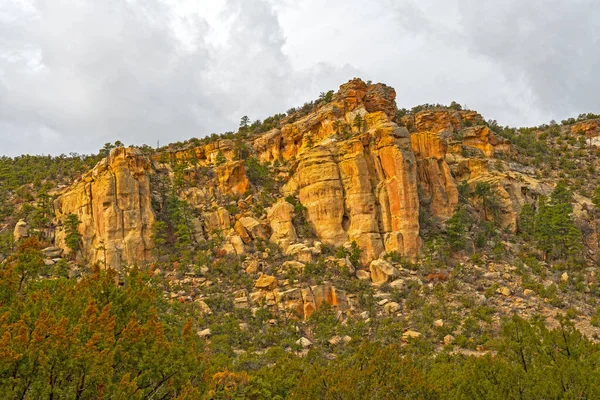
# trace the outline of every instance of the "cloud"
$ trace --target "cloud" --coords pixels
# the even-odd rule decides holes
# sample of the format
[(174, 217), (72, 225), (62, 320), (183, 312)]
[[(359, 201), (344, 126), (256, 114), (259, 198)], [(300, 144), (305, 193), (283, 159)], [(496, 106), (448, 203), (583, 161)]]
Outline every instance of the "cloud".
[(176, 4), (157, 0), (133, 1), (110, 0), (104, 1), (38, 0), (25, 7), (19, 2), (11, 3), (0, 11), (0, 129), (3, 145), (2, 153), (53, 153), (74, 151), (85, 152), (93, 151), (108, 141), (120, 140), (137, 144), (176, 141), (234, 128), (241, 114), (263, 117), (280, 109), (296, 91), (294, 85), (298, 83), (289, 61), (281, 50), (285, 42), (276, 17), (267, 1), (225, 1), (215, 23), (227, 26), (226, 36), (219, 46), (206, 40), (213, 33), (206, 19), (195, 13), (179, 14)]
[(484, 56), (498, 64), (510, 80), (523, 80), (530, 89), (538, 105), (543, 111), (562, 117), (582, 112), (600, 111), (600, 79), (597, 72), (600, 66), (600, 30), (597, 25), (600, 20), (600, 4), (594, 0), (574, 0), (567, 2), (556, 0), (542, 0), (500, 2), (489, 0), (459, 0), (462, 35), (470, 51)]
[[(90, 150), (104, 142), (119, 139), (132, 143), (143, 136), (151, 142), (160, 136), (187, 129), (196, 123), (198, 109), (210, 103), (196, 97), (192, 88), (202, 86), (210, 58), (206, 45), (201, 42), (201, 34), (207, 28), (198, 20), (198, 45), (194, 51), (185, 51), (173, 33), (171, 8), (159, 1), (129, 2), (117, 0), (97, 1), (39, 0), (28, 10), (16, 10), (20, 15), (3, 25), (3, 39), (0, 69), (3, 73), (0, 96), (5, 104), (0, 113), (4, 134), (14, 137), (25, 137), (26, 141), (15, 141), (16, 151), (51, 152), (69, 148), (75, 150)], [(59, 137), (46, 135), (48, 131), (59, 132)]]
[(600, 60), (598, 27), (600, 8), (594, 0), (574, 0), (567, 3), (556, 0), (512, 0), (500, 3), (489, 0), (377, 0), (368, 4), (358, 0), (331, 0), (325, 4), (317, 0), (211, 0), (3, 0), (0, 9), (0, 154), (93, 152), (109, 141), (120, 140), (128, 144), (161, 144), (235, 129), (242, 114), (257, 120), (316, 98), (319, 92), (335, 88), (354, 76), (390, 84), (397, 89), (399, 106), (408, 107), (425, 102), (446, 103), (455, 100), (505, 124), (535, 124), (583, 112), (600, 112), (599, 79), (597, 75)]
[[(453, 52), (456, 56), (446, 60), (447, 66), (468, 66), (467, 73), (479, 75), (488, 67), (489, 71), (486, 82), (495, 81), (492, 92), (480, 99), (474, 92), (466, 97), (472, 97), (479, 110), (489, 110), (505, 123), (530, 124), (545, 122), (552, 118), (559, 119), (585, 112), (600, 110), (600, 80), (596, 72), (600, 66), (600, 30), (597, 23), (600, 18), (600, 6), (596, 0), (576, 0), (569, 2), (557, 0), (512, 0), (501, 2), (490, 0), (450, 0), (446, 1), (428, 0), (418, 1), (412, 0), (390, 1), (386, 4), (393, 10), (400, 29), (407, 33), (423, 38), (427, 43), (430, 51), (435, 52), (437, 42), (443, 48), (442, 52)], [(465, 86), (467, 82), (457, 72), (451, 76)], [(474, 88), (466, 86), (466, 92), (472, 92)], [(475, 66), (473, 62), (480, 62), (480, 67)], [(457, 89), (456, 94), (465, 94)]]

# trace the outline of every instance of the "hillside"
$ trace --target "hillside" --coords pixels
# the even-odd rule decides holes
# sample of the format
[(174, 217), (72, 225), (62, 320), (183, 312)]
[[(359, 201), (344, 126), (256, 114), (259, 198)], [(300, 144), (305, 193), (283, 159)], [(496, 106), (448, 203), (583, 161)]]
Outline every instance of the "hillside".
[[(591, 114), (534, 128), (507, 128), (459, 105), (426, 105), (398, 110), (394, 88), (354, 79), (299, 108), (253, 123), (244, 116), (238, 131), (177, 143), (158, 149), (107, 144), (98, 155), (0, 158), (0, 332), (0, 376), (3, 395), (34, 398), (53, 393), (60, 399), (74, 392), (87, 399), (99, 393), (168, 398), (345, 398), (472, 398), (592, 398), (600, 392), (596, 356), (600, 351), (600, 314), (597, 270), (600, 257), (598, 230), (600, 199), (600, 116)], [(81, 340), (65, 345), (70, 334)], [(362, 389), (347, 391), (358, 381)], [(381, 374), (379, 382), (365, 377)]]

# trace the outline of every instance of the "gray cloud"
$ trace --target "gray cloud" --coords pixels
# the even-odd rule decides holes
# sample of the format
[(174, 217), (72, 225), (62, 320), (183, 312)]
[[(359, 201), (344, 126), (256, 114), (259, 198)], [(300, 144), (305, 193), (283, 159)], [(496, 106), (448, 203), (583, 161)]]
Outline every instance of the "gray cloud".
[(523, 80), (530, 89), (538, 104), (544, 111), (556, 116), (563, 117), (579, 112), (600, 111), (600, 79), (598, 75), (600, 63), (600, 4), (595, 0), (574, 0), (566, 2), (559, 0), (544, 0), (499, 2), (490, 0), (459, 0), (462, 19), (462, 34), (470, 50), (487, 57), (497, 63), (511, 80)]
[[(292, 67), (281, 49), (285, 42), (274, 14), (266, 1), (227, 0), (220, 22), (231, 25), (225, 45), (219, 47), (205, 41), (210, 27), (204, 18), (192, 15), (181, 21), (171, 4), (157, 0), (128, 2), (119, 0), (102, 1), (38, 0), (25, 9), (16, 2), (2, 10), (0, 53), (0, 129), (3, 144), (1, 153), (42, 152), (94, 151), (105, 142), (119, 139), (127, 143), (166, 143), (234, 128), (240, 115), (263, 116), (280, 108), (295, 91)], [(185, 29), (185, 41), (176, 35), (176, 25)]]
[(197, 124), (199, 111), (209, 110), (218, 118), (218, 109), (210, 109), (211, 103), (193, 93), (204, 85), (204, 74), (209, 68), (210, 56), (206, 45), (201, 42), (201, 34), (207, 28), (199, 21), (198, 45), (194, 51), (183, 50), (170, 25), (172, 16), (170, 8), (158, 1), (128, 2), (113, 0), (98, 2), (94, 1), (38, 0), (31, 11), (22, 11), (20, 16), (2, 25), (6, 31), (2, 36), (10, 39), (1, 45), (10, 53), (23, 55), (16, 60), (3, 56), (1, 68), (4, 77), (0, 95), (6, 105), (0, 112), (3, 129), (18, 151), (47, 152), (92, 150), (106, 141), (121, 139), (127, 142), (138, 142), (140, 138), (152, 142), (159, 137), (177, 136), (178, 131), (186, 131)]
[(93, 152), (108, 141), (120, 140), (133, 144), (167, 143), (235, 128), (241, 114), (258, 119), (303, 103), (355, 76), (385, 82), (397, 88), (399, 105), (406, 107), (425, 102), (460, 102), (506, 124), (535, 124), (587, 111), (600, 111), (599, 80), (595, 74), (600, 61), (598, 24), (600, 8), (594, 0), (509, 1), (500, 3), (489, 0), (379, 0), (368, 5), (358, 0), (332, 0), (325, 4), (317, 0), (220, 0), (200, 2), (185, 0), (3, 0), (0, 9), (0, 154), (82, 152)]
[[(495, 93), (488, 93), (486, 98), (478, 98), (472, 87), (454, 93), (473, 98), (475, 105), (489, 110), (505, 122), (517, 124), (546, 122), (551, 118), (560, 119), (583, 112), (600, 112), (600, 80), (597, 73), (600, 62), (600, 5), (596, 0), (575, 0), (567, 2), (556, 0), (513, 0), (501, 2), (490, 0), (451, 0), (442, 2), (435, 0), (404, 0), (400, 1), (384, 0), (394, 11), (401, 30), (425, 39), (430, 49), (434, 49), (436, 40), (448, 51), (454, 52), (455, 57), (447, 60), (448, 64), (462, 66), (471, 61), (478, 60), (484, 64), (488, 64), (498, 80), (505, 83), (495, 87)], [(477, 74), (483, 71), (482, 67), (468, 70), (467, 74)], [(464, 83), (459, 75), (454, 75), (459, 83)], [(512, 93), (505, 93), (507, 86)]]

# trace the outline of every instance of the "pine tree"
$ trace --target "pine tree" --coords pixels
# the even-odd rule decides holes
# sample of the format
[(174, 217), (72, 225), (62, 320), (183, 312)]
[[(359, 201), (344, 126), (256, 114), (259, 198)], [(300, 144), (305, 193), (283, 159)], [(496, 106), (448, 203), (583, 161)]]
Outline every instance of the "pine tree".
[[(41, 234), (50, 227), (50, 219), (52, 215), (52, 202), (50, 197), (45, 190), (41, 190), (36, 197), (37, 201), (36, 205), (36, 209), (33, 214), (31, 220), (31, 226), (38, 230), (38, 235), (41, 239)], [(46, 232), (47, 235), (50, 232)]]
[(223, 153), (219, 150), (216, 156), (216, 158), (215, 160), (217, 165), (221, 165), (228, 161), (227, 160)]
[(66, 235), (65, 242), (67, 246), (71, 251), (73, 256), (79, 251), (81, 242), (82, 235), (78, 232), (78, 227), (81, 222), (75, 214), (69, 214), (64, 222)]
[(538, 205), (538, 210), (534, 220), (534, 237), (538, 248), (544, 252), (545, 257), (546, 259), (553, 248), (552, 237), (552, 210), (547, 201), (546, 197), (542, 196), (539, 200)]
[(596, 208), (596, 209), (600, 210), (600, 187), (596, 187), (598, 188), (595, 188), (592, 196), (592, 202)]
[(492, 220), (496, 221), (499, 216), (500, 212), (500, 207), (497, 194), (497, 189), (488, 182), (478, 182), (475, 187), (472, 196), (476, 199), (480, 201), (483, 213), (483, 220), (487, 221), (491, 215)]
[(532, 237), (534, 233), (535, 221), (535, 211), (530, 204), (524, 204), (519, 215), (517, 226), (518, 231), (521, 235), (528, 239)]
[(355, 126), (360, 134), (363, 130), (366, 125), (366, 121), (364, 120), (360, 114), (357, 114), (354, 119), (353, 124), (354, 128)]
[(545, 198), (541, 198), (539, 203), (538, 212), (535, 217), (534, 237), (540, 250), (544, 252), (546, 258), (551, 256), (557, 258), (563, 258), (576, 255), (582, 251), (582, 232), (576, 227), (572, 213), (572, 195), (565, 181), (560, 181), (552, 193), (549, 202)]
[(452, 250), (460, 250), (465, 248), (465, 236), (467, 229), (468, 217), (468, 213), (463, 207), (459, 207), (453, 215), (447, 222), (446, 226), (447, 232), (448, 242)]

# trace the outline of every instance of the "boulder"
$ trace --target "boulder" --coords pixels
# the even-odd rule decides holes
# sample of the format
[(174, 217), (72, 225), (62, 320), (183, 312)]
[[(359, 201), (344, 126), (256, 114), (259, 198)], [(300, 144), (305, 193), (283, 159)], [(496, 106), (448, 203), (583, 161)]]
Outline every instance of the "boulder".
[(297, 261), (286, 261), (279, 267), (280, 271), (284, 272), (289, 272), (302, 273), (304, 270), (305, 266), (306, 265), (302, 263)]
[(371, 262), (369, 266), (372, 282), (377, 285), (379, 285), (391, 281), (399, 275), (399, 271), (391, 264), (384, 260), (378, 259)]
[(497, 293), (502, 295), (506, 297), (510, 296), (512, 293), (511, 289), (505, 286), (503, 287), (501, 287), (496, 290)]
[(238, 221), (245, 230), (249, 233), (250, 237), (254, 240), (258, 239), (261, 240), (268, 240), (270, 234), (269, 230), (270, 230), (268, 226), (262, 223), (251, 217), (241, 217)]
[(307, 262), (312, 262), (313, 258), (312, 252), (309, 247), (302, 243), (298, 243), (291, 245), (286, 249), (285, 254), (286, 255), (294, 257), (298, 261), (306, 263)]
[(261, 265), (258, 260), (253, 259), (245, 263), (245, 272), (248, 274), (254, 274), (262, 270)]
[(206, 338), (210, 337), (211, 333), (211, 332), (210, 328), (206, 328), (206, 329), (198, 331), (197, 334), (200, 338)]
[(252, 239), (249, 234), (247, 230), (242, 223), (239, 220), (235, 222), (234, 228), (235, 232), (236, 232), (245, 244), (247, 244), (251, 243)]
[(371, 280), (371, 274), (369, 271), (363, 270), (357, 270), (356, 273), (356, 277), (360, 280)]
[(27, 222), (22, 219), (20, 220), (19, 220), (15, 226), (13, 234), (14, 239), (15, 243), (23, 238), (28, 236), (29, 231), (29, 227), (27, 223)]
[(216, 231), (222, 231), (227, 230), (231, 228), (231, 214), (223, 207), (219, 207), (216, 211), (208, 212), (203, 214), (204, 220), (204, 228), (206, 232), (210, 234)]
[(208, 305), (202, 300), (199, 299), (195, 301), (197, 305), (200, 310), (200, 313), (203, 315), (212, 315), (212, 311)]
[(344, 345), (350, 342), (352, 339), (351, 337), (347, 335), (343, 336), (335, 335), (337, 336), (334, 336), (327, 342), (334, 346), (337, 345), (342, 344)]
[(278, 244), (284, 251), (290, 244), (295, 243), (298, 239), (295, 228), (292, 221), (294, 213), (294, 206), (284, 199), (281, 199), (267, 210), (267, 219), (271, 225), (272, 234), (269, 240)]
[(394, 314), (400, 311), (401, 308), (400, 304), (399, 304), (395, 302), (389, 302), (384, 305), (384, 310), (386, 313), (387, 314)]
[(63, 249), (57, 247), (51, 246), (52, 247), (47, 247), (41, 250), (45, 257), (52, 259), (54, 258), (58, 258), (62, 257), (63, 253)]
[(405, 281), (402, 279), (396, 279), (390, 283), (390, 287), (391, 287), (398, 290), (402, 290), (405, 286)]
[(296, 341), (296, 344), (300, 345), (303, 348), (307, 348), (313, 345), (313, 344), (310, 340), (305, 337), (302, 337)]
[(278, 279), (273, 276), (267, 275), (263, 275), (259, 277), (255, 283), (255, 287), (258, 289), (265, 290), (272, 290), (278, 287)]
[(245, 248), (243, 239), (240, 236), (236, 235), (232, 235), (228, 237), (228, 239), (230, 243), (233, 247), (237, 255), (240, 256), (245, 254)]
[(411, 339), (415, 339), (421, 337), (421, 333), (413, 330), (408, 330), (402, 334), (402, 339), (406, 341), (407, 340)]

